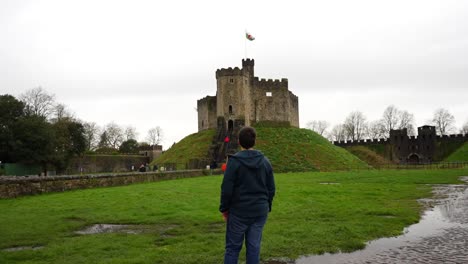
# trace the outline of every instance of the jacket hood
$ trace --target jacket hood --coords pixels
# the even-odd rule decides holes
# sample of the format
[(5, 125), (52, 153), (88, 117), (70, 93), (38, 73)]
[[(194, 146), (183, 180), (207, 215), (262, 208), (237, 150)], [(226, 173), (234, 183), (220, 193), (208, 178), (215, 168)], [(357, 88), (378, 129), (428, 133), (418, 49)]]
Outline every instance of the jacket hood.
[(260, 151), (256, 150), (243, 150), (230, 157), (231, 158), (235, 159), (245, 166), (252, 169), (260, 168), (263, 164), (264, 158), (264, 156)]

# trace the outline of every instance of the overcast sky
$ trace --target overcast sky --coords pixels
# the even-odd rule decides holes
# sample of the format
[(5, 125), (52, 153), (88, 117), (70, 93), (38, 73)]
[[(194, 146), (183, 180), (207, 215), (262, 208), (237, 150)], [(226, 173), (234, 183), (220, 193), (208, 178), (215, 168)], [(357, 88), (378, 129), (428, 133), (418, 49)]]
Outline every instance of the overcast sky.
[(288, 78), (290, 90), (299, 97), (299, 115), (301, 128), (311, 120), (326, 120), (334, 125), (342, 122), (351, 111), (359, 110), (371, 121), (379, 119), (387, 106), (392, 104), (415, 115), (417, 127), (428, 123), (437, 108), (446, 108), (455, 116), (457, 128), (468, 120), (468, 1), (432, 0), (381, 1), (377, 0), (309, 1), (107, 1), (66, 0), (45, 1), (0, 0), (0, 94), (11, 94), (16, 96), (38, 86), (55, 95), (57, 101), (66, 105), (82, 120), (104, 125), (112, 121), (123, 126), (135, 126), (142, 141), (151, 127), (160, 126), (165, 131), (164, 149), (197, 130), (196, 100), (216, 93), (215, 71), (219, 68), (241, 66), (241, 60), (245, 55), (245, 29), (257, 38), (247, 44), (247, 56), (255, 59), (255, 75), (261, 78)]

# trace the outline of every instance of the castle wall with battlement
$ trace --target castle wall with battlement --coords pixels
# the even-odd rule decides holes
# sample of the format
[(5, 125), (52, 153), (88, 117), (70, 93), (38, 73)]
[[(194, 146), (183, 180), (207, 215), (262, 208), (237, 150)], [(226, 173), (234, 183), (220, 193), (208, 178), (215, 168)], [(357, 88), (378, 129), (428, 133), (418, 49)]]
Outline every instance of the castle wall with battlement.
[(468, 141), (468, 134), (464, 135), (460, 134), (437, 136), (435, 132), (435, 127), (431, 126), (423, 126), (418, 128), (418, 136), (407, 136), (407, 129), (395, 130), (391, 130), (390, 135), (388, 139), (372, 140), (346, 141), (334, 141), (333, 144), (341, 147), (360, 146), (368, 146), (378, 144), (385, 145), (390, 148), (389, 156), (387, 158), (393, 161), (402, 163), (415, 162), (424, 163), (441, 160), (464, 143)]

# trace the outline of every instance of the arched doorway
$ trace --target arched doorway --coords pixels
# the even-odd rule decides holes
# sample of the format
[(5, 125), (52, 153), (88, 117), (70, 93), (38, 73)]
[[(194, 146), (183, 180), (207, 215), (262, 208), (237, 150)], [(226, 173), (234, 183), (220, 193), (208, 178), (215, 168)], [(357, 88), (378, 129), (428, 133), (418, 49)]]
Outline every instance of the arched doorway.
[(407, 159), (408, 163), (415, 164), (419, 164), (420, 160), (420, 157), (415, 153), (413, 153), (409, 155)]
[(229, 133), (233, 131), (233, 120), (229, 120), (228, 123), (228, 131)]

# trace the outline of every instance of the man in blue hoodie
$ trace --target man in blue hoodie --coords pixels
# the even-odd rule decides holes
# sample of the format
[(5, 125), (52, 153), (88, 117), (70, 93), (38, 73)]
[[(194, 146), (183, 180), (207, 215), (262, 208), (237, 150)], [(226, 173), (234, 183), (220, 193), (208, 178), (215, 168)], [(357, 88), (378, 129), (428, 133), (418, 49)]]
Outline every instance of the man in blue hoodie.
[(268, 159), (259, 151), (253, 149), (256, 139), (256, 132), (254, 128), (250, 127), (243, 127), (239, 133), (239, 143), (241, 147), (241, 151), (229, 157), (221, 188), (221, 192), (220, 211), (227, 222), (226, 233), (226, 242), (224, 260), (224, 264), (238, 263), (238, 257), (245, 237), (246, 253), (246, 264), (258, 264), (260, 259), (260, 250), (263, 227), (266, 222), (268, 213), (271, 211), (272, 202), (275, 194), (275, 185), (272, 167)]

